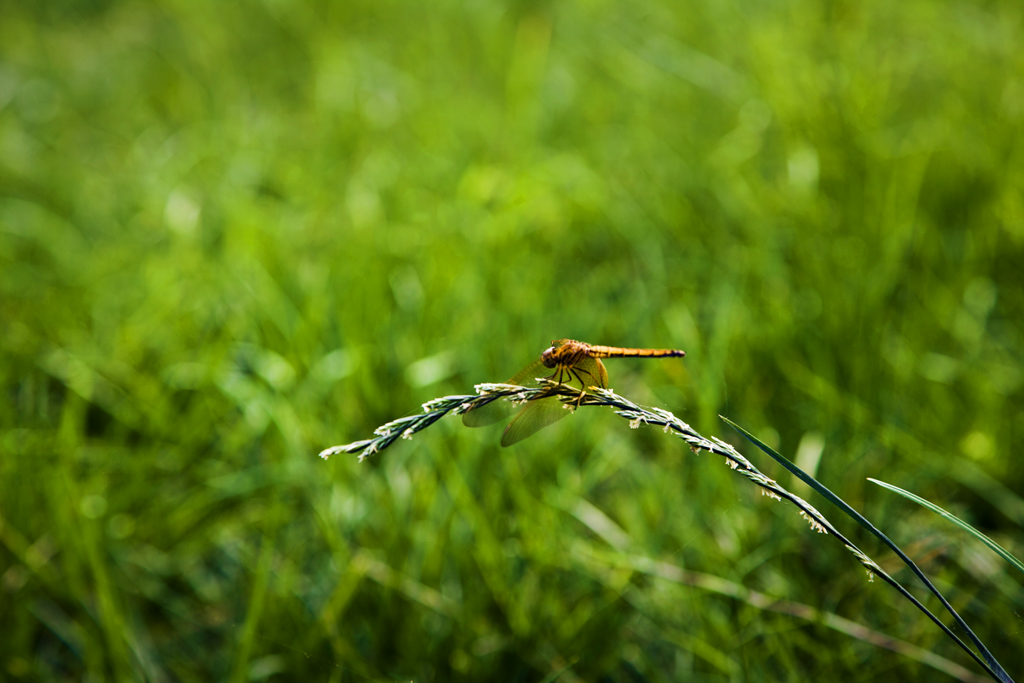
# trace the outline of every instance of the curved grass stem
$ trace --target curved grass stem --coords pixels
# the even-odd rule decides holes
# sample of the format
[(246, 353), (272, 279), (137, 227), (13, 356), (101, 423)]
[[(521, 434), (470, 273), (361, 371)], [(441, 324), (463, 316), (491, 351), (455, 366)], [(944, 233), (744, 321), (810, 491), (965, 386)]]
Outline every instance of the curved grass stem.
[[(759, 487), (766, 496), (793, 504), (816, 532), (830, 535), (842, 544), (868, 572), (869, 582), (877, 575), (925, 614), (962, 648), (994, 679), (1003, 683), (1014, 683), (1010, 677), (968, 627), (961, 617), (926, 578), (925, 582), (983, 654), (980, 656), (904, 587), (841, 533), (814, 507), (761, 472), (731, 445), (715, 437), (706, 438), (670, 412), (656, 407), (650, 408), (642, 407), (608, 390), (590, 387), (582, 397), (579, 390), (560, 383), (541, 379), (539, 387), (530, 388), (505, 384), (477, 384), (475, 395), (455, 395), (435, 399), (423, 404), (424, 413), (395, 420), (375, 429), (375, 437), (325, 449), (318, 455), (325, 459), (339, 453), (359, 454), (359, 461), (388, 447), (400, 438), (408, 438), (428, 427), (448, 413), (461, 414), (502, 399), (519, 403), (557, 396), (567, 405), (611, 407), (616, 414), (628, 420), (631, 427), (636, 428), (643, 424), (658, 426), (687, 442), (693, 452), (705, 451), (723, 457), (731, 468)], [(924, 577), (920, 570), (912, 566), (918, 576)], [(910, 559), (900, 553), (906, 562)]]

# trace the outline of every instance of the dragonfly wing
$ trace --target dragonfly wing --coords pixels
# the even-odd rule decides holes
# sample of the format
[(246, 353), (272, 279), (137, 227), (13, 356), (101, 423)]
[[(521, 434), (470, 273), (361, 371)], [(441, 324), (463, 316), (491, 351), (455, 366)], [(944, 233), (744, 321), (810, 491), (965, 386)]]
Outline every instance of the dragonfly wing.
[(534, 434), (541, 429), (552, 424), (570, 413), (556, 396), (528, 402), (520, 411), (505, 429), (501, 442), (502, 447), (508, 447)]
[(472, 410), (463, 414), (462, 419), (464, 426), (471, 427), (484, 427), (509, 418), (512, 414), (515, 407), (507, 401), (498, 399), (486, 405)]
[[(483, 427), (509, 418), (516, 411), (516, 406), (505, 400), (499, 399), (486, 405), (463, 414), (463, 424), (468, 427)], [(549, 375), (551, 371), (543, 366), (543, 360), (539, 358), (532, 363), (528, 365), (505, 383), (529, 387), (539, 386), (535, 378)]]
[(507, 384), (511, 384), (529, 387), (534, 387), (538, 386), (537, 378), (550, 376), (553, 372), (544, 366), (542, 358), (538, 358), (528, 365), (506, 382)]
[(606, 368), (600, 359), (588, 357), (584, 357), (572, 367), (583, 381), (583, 387), (595, 386), (601, 388), (608, 388), (608, 377)]

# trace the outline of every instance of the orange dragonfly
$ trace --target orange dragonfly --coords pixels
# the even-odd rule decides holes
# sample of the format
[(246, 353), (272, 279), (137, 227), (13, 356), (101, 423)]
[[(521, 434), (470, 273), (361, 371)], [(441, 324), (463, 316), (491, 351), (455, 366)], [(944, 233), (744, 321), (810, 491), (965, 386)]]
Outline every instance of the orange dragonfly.
[[(682, 350), (625, 348), (593, 345), (569, 339), (553, 340), (551, 346), (537, 359), (511, 378), (505, 383), (527, 387), (539, 387), (537, 378), (545, 374), (544, 368), (555, 371), (545, 379), (579, 388), (581, 400), (587, 387), (608, 388), (608, 375), (601, 358), (626, 357), (661, 358), (686, 356)], [(569, 412), (556, 395), (528, 402), (507, 425), (501, 440), (502, 447), (511, 446), (566, 416)], [(490, 425), (507, 417), (512, 405), (505, 401), (496, 401), (463, 415), (463, 424), (469, 427), (480, 427)]]

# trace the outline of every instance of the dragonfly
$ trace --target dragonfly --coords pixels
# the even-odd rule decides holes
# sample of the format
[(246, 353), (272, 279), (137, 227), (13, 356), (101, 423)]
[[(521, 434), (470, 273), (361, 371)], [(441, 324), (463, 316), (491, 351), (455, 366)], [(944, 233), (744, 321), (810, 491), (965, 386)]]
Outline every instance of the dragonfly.
[[(552, 374), (543, 378), (580, 389), (577, 407), (585, 394), (586, 387), (608, 388), (608, 374), (601, 358), (639, 357), (647, 358), (682, 357), (686, 353), (680, 350), (628, 348), (593, 345), (570, 339), (553, 340), (550, 346), (540, 356), (505, 383), (527, 387), (539, 387), (538, 378), (553, 370)], [(564, 417), (570, 413), (556, 395), (531, 401), (522, 407), (505, 428), (501, 441), (503, 447), (511, 446)], [(483, 427), (507, 418), (512, 408), (508, 402), (496, 401), (462, 415), (464, 425), (470, 427)]]

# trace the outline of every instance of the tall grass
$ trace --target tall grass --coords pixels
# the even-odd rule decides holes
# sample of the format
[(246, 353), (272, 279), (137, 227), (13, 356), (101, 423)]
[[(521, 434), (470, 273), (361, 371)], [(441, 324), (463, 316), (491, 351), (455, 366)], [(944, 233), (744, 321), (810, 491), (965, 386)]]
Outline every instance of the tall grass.
[[(686, 361), (652, 365), (610, 361), (611, 387), (640, 404), (666, 406), (702, 433), (718, 433), (725, 413), (784, 455), (816, 442), (816, 478), (881, 526), (921, 566), (1012, 675), (1020, 581), (973, 539), (865, 483), (868, 476), (893, 482), (945, 507), (1019, 558), (1024, 486), (1012, 453), (1021, 440), (1024, 203), (1019, 132), (1024, 110), (1020, 3), (910, 2), (825, 5), (796, 0), (761, 6), (700, 3), (203, 3), (64, 0), (0, 4), (0, 625), (0, 678), (18, 680), (365, 679), (469, 680), (910, 679), (934, 675), (931, 667), (833, 628), (851, 622), (971, 668), (975, 665), (925, 617), (805, 532), (806, 527), (706, 457), (685, 459), (654, 430), (628, 431), (584, 411), (505, 452), (492, 436), (438, 422), (433, 435), (367, 463), (311, 457), (326, 446), (360, 438), (402, 409), (517, 370), (553, 338), (685, 349)], [(850, 537), (901, 583), (903, 570), (871, 540)], [(765, 604), (803, 604), (821, 619), (770, 610)], [(782, 468), (764, 474), (796, 492)]]
[[(937, 598), (956, 621), (956, 626), (968, 635), (977, 652), (948, 627), (904, 587), (837, 530), (824, 516), (802, 498), (788, 491), (764, 474), (732, 446), (717, 438), (705, 438), (671, 413), (659, 408), (644, 408), (606, 389), (591, 387), (584, 393), (577, 387), (546, 379), (539, 379), (539, 387), (529, 388), (514, 384), (484, 384), (476, 386), (477, 394), (449, 396), (432, 400), (423, 405), (424, 414), (400, 418), (376, 428), (375, 437), (324, 449), (319, 456), (325, 460), (340, 453), (357, 454), (360, 462), (403, 439), (410, 439), (448, 414), (464, 414), (483, 409), (500, 399), (518, 405), (558, 397), (564, 409), (573, 410), (582, 406), (609, 406), (635, 429), (641, 425), (654, 425), (685, 440), (696, 455), (703, 451), (722, 456), (730, 467), (759, 487), (762, 493), (774, 499), (791, 503), (816, 532), (829, 535), (841, 542), (867, 570), (871, 582), (878, 575), (929, 618), (970, 656), (995, 680), (1009, 683), (1012, 679), (943, 595), (902, 550), (857, 511), (786, 458), (731, 421), (726, 421), (827, 500), (881, 540), (896, 553)], [(945, 659), (905, 645), (889, 649), (910, 655), (950, 675), (973, 680), (975, 676)], [(987, 537), (931, 504), (917, 499), (928, 507), (956, 521), (1017, 567), (1020, 563)], [(885, 637), (864, 638), (885, 648)], [(852, 635), (861, 633), (857, 628), (843, 629)], [(912, 495), (895, 488), (905, 496)]]

